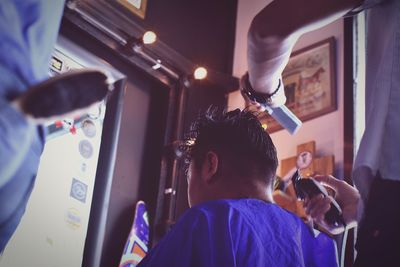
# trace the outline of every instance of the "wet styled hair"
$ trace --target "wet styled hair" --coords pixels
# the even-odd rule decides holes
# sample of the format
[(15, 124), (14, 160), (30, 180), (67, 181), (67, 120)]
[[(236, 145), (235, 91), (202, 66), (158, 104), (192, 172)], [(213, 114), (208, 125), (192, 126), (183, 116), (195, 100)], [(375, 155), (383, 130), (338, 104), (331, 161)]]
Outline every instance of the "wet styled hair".
[(253, 112), (246, 110), (242, 111), (238, 109), (228, 112), (222, 110), (216, 107), (211, 106), (205, 113), (201, 114), (192, 124), (186, 140), (188, 159), (194, 161), (195, 166), (199, 167), (203, 161), (207, 152), (212, 151), (216, 152), (221, 160), (227, 163), (232, 170), (241, 177), (257, 177), (269, 183), (275, 176), (278, 163), (276, 149), (268, 133), (262, 128), (261, 124)]

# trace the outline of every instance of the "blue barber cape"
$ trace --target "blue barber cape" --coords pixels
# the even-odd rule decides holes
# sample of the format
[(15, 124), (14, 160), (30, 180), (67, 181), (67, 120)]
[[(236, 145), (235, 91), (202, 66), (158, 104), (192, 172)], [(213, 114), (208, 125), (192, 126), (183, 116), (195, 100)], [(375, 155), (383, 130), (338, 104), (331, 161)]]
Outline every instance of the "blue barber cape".
[(240, 199), (236, 200), (224, 200), (212, 201), (193, 207), (186, 212), (172, 229), (142, 261), (138, 266), (273, 266), (281, 267), (286, 266), (322, 266), (326, 267), (338, 266), (336, 256), (336, 248), (333, 240), (326, 235), (321, 233), (317, 235), (295, 215), (282, 209), (277, 205), (254, 199)]

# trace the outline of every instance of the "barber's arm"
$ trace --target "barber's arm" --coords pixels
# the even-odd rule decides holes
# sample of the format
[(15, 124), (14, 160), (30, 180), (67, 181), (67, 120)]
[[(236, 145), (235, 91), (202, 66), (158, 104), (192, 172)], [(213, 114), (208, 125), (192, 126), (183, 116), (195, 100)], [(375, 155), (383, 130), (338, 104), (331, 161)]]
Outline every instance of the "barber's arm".
[[(288, 61), (294, 45), (298, 39), (302, 34), (322, 27), (334, 21), (361, 4), (364, 0), (328, 0), (324, 1), (316, 0), (275, 0), (264, 8), (256, 15), (251, 24), (248, 35), (248, 56), (249, 78), (250, 83), (256, 92), (271, 94), (275, 91), (279, 84), (282, 72)], [(286, 100), (283, 90), (279, 90), (270, 106), (275, 107), (284, 104)]]
[[(336, 193), (335, 198), (342, 210), (342, 215), (347, 228), (348, 229), (357, 226), (362, 212), (362, 202), (358, 190), (344, 181), (337, 179), (332, 176), (315, 176), (314, 179), (334, 189)], [(309, 199), (305, 200), (304, 206), (306, 214), (312, 218), (314, 222), (320, 225), (333, 234), (338, 234), (343, 230), (342, 226), (340, 231), (339, 228), (328, 224), (325, 220), (325, 215), (328, 211), (330, 209), (331, 197), (325, 197), (321, 194)]]

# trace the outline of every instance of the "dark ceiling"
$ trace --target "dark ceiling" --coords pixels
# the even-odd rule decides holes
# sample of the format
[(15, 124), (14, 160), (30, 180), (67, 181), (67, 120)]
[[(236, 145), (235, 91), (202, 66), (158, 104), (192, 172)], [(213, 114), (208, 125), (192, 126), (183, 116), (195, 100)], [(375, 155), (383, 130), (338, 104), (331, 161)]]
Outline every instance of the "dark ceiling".
[[(204, 0), (200, 1), (196, 0), (148, 0), (145, 20), (131, 14), (132, 19), (146, 29), (152, 30), (156, 32), (160, 40), (194, 63), (208, 67), (216, 71), (228, 74), (232, 74), (237, 7), (237, 0)], [(129, 14), (130, 11), (120, 8)]]

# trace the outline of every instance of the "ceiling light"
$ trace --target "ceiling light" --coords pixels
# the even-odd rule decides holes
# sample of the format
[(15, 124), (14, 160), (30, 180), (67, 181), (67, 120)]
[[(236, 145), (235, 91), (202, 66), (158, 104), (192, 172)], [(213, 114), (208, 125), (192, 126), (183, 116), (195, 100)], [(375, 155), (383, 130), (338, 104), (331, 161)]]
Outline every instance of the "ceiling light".
[(148, 32), (145, 32), (142, 38), (143, 44), (151, 44), (155, 42), (157, 38), (157, 37), (155, 33), (151, 31), (146, 31)]
[(201, 80), (207, 77), (207, 70), (203, 67), (197, 67), (194, 72), (194, 78), (197, 80)]

